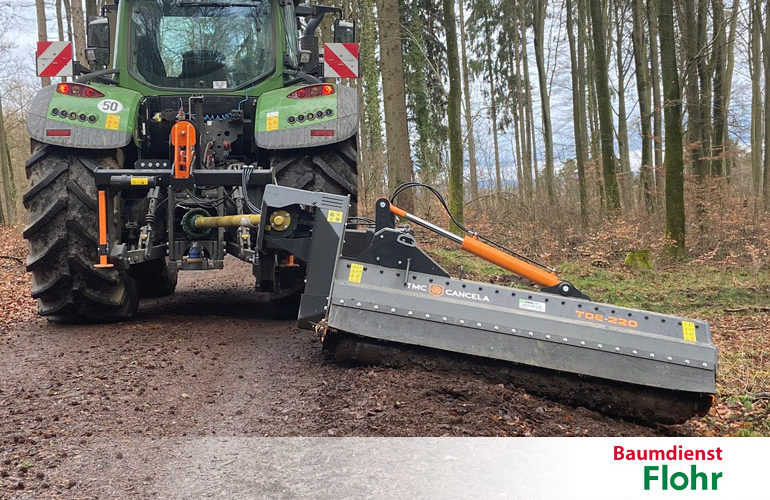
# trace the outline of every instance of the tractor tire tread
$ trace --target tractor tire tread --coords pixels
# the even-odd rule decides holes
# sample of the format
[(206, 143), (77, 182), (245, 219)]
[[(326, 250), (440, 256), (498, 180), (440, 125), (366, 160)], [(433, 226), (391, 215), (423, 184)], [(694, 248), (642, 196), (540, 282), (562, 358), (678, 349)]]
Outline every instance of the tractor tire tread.
[(23, 234), (28, 243), (29, 253), (27, 268), (33, 275), (32, 295), (37, 301), (39, 314), (56, 323), (82, 323), (122, 321), (130, 318), (136, 311), (138, 304), (138, 291), (132, 277), (118, 267), (107, 270), (94, 268), (93, 264), (96, 260), (97, 237), (96, 190), (93, 180), (93, 172), (99, 166), (111, 167), (115, 164), (113, 151), (72, 150), (33, 142), (35, 149), (27, 163), (26, 172), (32, 186), (24, 195), (23, 201), (28, 210), (30, 221)]
[(302, 149), (273, 151), (271, 157), (271, 166), (274, 170), (278, 184), (299, 189), (345, 195), (351, 195), (351, 215), (355, 215), (358, 195), (357, 183), (358, 177), (357, 166), (356, 137), (341, 142), (312, 149)]

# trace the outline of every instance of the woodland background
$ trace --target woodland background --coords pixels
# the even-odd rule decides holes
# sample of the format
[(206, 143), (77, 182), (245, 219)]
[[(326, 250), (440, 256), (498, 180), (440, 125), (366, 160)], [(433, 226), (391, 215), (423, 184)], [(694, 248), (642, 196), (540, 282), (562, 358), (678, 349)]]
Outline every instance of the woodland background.
[[(766, 214), (770, 204), (770, 88), (770, 19), (768, 3), (756, 0), (598, 0), (342, 0), (345, 13), (359, 23), (362, 77), (349, 83), (359, 88), (361, 127), (359, 138), (361, 207), (408, 179), (434, 184), (449, 195), (452, 210), (472, 226), (485, 225), (516, 237), (519, 249), (539, 254), (548, 246), (558, 261), (571, 257), (563, 253), (594, 237), (610, 239), (613, 244), (653, 251), (653, 256), (681, 258), (738, 254), (758, 265), (767, 261)], [(0, 223), (23, 222), (20, 194), (25, 190), (23, 167), (29, 147), (24, 124), (32, 93), (50, 81), (34, 78), (33, 43), (37, 40), (74, 40), (79, 60), (84, 60), (86, 18), (99, 13), (104, 0), (0, 0), (0, 97), (2, 108), (0, 127)], [(419, 212), (430, 210), (431, 199), (407, 191), (398, 202)], [(320, 36), (329, 40), (329, 23), (325, 23)]]

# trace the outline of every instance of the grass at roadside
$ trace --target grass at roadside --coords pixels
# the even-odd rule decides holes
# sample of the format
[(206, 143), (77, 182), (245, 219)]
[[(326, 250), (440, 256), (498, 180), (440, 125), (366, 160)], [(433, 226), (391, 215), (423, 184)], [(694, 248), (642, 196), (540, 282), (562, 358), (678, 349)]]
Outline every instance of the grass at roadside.
[[(567, 262), (559, 266), (560, 275), (596, 301), (707, 320), (711, 323), (713, 340), (719, 349), (718, 392), (716, 405), (706, 417), (686, 423), (687, 431), (705, 435), (770, 435), (770, 325), (770, 270), (753, 271), (742, 269), (686, 264), (651, 270), (643, 269), (629, 269), (619, 266), (608, 268), (594, 267), (589, 263)], [(514, 286), (523, 286), (521, 281), (497, 267), (460, 251), (432, 247), (430, 253), (453, 274), (463, 273), (466, 278)]]

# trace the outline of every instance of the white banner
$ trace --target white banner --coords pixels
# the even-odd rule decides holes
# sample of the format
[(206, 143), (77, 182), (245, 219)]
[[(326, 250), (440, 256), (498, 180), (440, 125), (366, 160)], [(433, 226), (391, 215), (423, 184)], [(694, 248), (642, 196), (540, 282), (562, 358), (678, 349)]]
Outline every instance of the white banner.
[[(770, 487), (766, 484), (768, 438), (349, 438), (270, 438), (226, 437), (187, 439), (154, 439), (127, 445), (105, 443), (93, 454), (105, 457), (103, 472), (117, 466), (116, 477), (143, 477), (150, 466), (157, 482), (150, 487), (162, 498), (239, 498), (388, 499), (659, 499), (757, 499), (770, 497)], [(105, 474), (95, 481), (105, 492), (116, 493), (115, 485), (109, 485), (111, 474)], [(112, 459), (119, 450), (126, 457), (118, 463)], [(162, 470), (147, 464), (163, 464)]]

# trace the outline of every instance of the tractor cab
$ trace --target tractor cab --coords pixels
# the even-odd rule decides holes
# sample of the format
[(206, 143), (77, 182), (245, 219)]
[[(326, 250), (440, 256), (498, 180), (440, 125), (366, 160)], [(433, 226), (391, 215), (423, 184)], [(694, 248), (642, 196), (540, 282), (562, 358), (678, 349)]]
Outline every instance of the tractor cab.
[(121, 81), (130, 78), (140, 85), (154, 89), (229, 91), (250, 88), (277, 74), (285, 80), (289, 78), (307, 80), (320, 77), (323, 69), (316, 31), (327, 13), (335, 16), (332, 32), (334, 41), (348, 43), (356, 41), (356, 23), (343, 18), (341, 9), (282, 0), (242, 0), (238, 1), (184, 0), (118, 0), (104, 7), (102, 15), (89, 18), (87, 60), (91, 69), (98, 70), (113, 67), (121, 71)]

